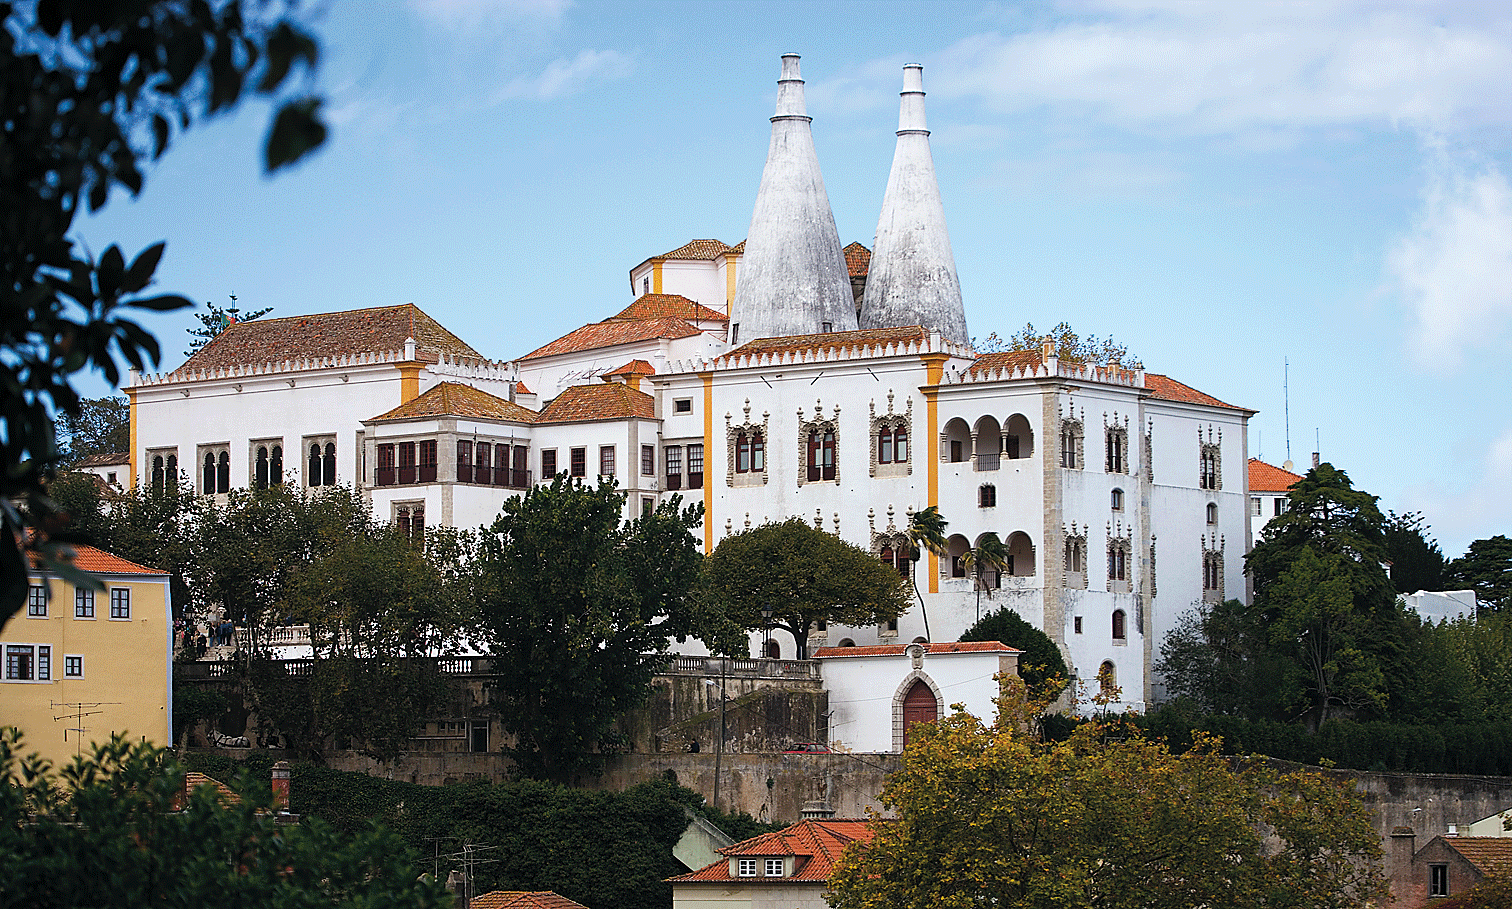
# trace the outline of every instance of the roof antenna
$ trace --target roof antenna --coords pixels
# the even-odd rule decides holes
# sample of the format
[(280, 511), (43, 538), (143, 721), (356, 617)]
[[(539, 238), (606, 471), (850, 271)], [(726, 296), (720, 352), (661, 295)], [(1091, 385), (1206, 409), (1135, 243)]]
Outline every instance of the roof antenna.
[(1291, 456), (1289, 425), (1289, 359), (1284, 358), (1284, 367), (1283, 384), (1286, 446), (1286, 458), (1283, 468), (1291, 473), (1294, 469), (1294, 463)]

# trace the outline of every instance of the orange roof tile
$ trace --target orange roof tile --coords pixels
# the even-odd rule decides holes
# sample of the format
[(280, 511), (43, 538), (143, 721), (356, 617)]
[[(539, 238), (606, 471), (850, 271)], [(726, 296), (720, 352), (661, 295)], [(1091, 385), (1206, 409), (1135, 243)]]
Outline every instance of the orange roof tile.
[(1501, 877), (1512, 875), (1512, 838), (1489, 836), (1467, 837), (1453, 837), (1445, 836), (1441, 838), (1446, 845), (1459, 853), (1474, 866), (1488, 876)]
[(652, 258), (656, 259), (693, 260), (712, 260), (730, 251), (731, 247), (716, 239), (695, 239), (676, 249)]
[(1145, 388), (1151, 391), (1154, 398), (1185, 403), (1207, 405), (1239, 410), (1248, 409), (1225, 403), (1167, 376), (1146, 372), (1145, 377)]
[[(821, 647), (814, 652), (813, 658), (881, 656), (902, 656), (910, 644), (892, 644), (843, 647)], [(924, 644), (926, 653), (933, 654), (992, 652), (1008, 653), (1023, 652), (998, 642), (946, 642)]]
[(919, 326), (902, 326), (793, 336), (762, 338), (747, 343), (724, 355), (731, 357), (809, 351), (824, 351), (849, 348), (884, 346), (889, 344), (922, 343), (927, 337), (924, 329)]
[(454, 382), (441, 382), (416, 398), (366, 422), (407, 420), (446, 416), (456, 416), (531, 423), (536, 419), (536, 413), (507, 400), (470, 386)]
[(746, 240), (744, 239), (737, 244), (729, 249), (729, 252), (739, 255), (743, 255)]
[(516, 382), (516, 395), (524, 395), (535, 394), (531, 392), (523, 382)]
[(123, 465), (130, 464), (130, 455), (126, 452), (110, 452), (91, 455), (81, 459), (72, 468), (77, 469)]
[(179, 371), (265, 364), (286, 360), (402, 350), (407, 337), (415, 337), (420, 358), (435, 361), (441, 353), (482, 359), (479, 353), (411, 303), (402, 305), (243, 322), (231, 325), (182, 364)]
[(603, 375), (610, 377), (619, 376), (646, 376), (655, 375), (655, 370), (650, 363), (642, 359), (634, 359), (613, 371)]
[(1248, 462), (1249, 489), (1253, 492), (1284, 492), (1289, 490), (1304, 477), (1279, 467), (1274, 466), (1252, 457)]
[(658, 318), (638, 321), (606, 321), (587, 325), (520, 358), (528, 360), (659, 339), (675, 339), (699, 335), (700, 330), (682, 319), (670, 318)]
[(872, 840), (874, 832), (870, 822), (863, 820), (805, 820), (778, 831), (760, 835), (719, 850), (724, 856), (791, 857), (796, 857), (794, 873), (785, 878), (731, 877), (728, 859), (722, 859), (691, 873), (667, 879), (675, 883), (729, 882), (736, 881), (742, 884), (786, 884), (794, 881), (823, 882), (828, 880), (840, 855), (853, 842), (868, 843)]
[(987, 353), (979, 355), (968, 371), (972, 373), (984, 372), (996, 369), (1018, 370), (1026, 368), (1037, 368), (1044, 364), (1041, 350), (1016, 350)]
[(868, 274), (870, 260), (873, 252), (858, 242), (854, 242), (843, 249), (843, 252), (850, 277), (858, 277)]
[(588, 909), (584, 905), (551, 891), (500, 891), (486, 893), (475, 897), (470, 902), (471, 909)]
[(644, 321), (653, 319), (672, 318), (696, 321), (728, 321), (727, 316), (681, 295), (648, 293), (642, 295), (620, 312), (604, 321), (608, 322), (632, 320)]
[(545, 406), (535, 421), (542, 424), (607, 421), (637, 418), (653, 419), (655, 415), (654, 401), (651, 396), (621, 383), (597, 383), (599, 384), (570, 386)]
[[(71, 543), (67, 544), (76, 552), (73, 561), (75, 567), (91, 573), (106, 574), (166, 576), (167, 572), (140, 565), (89, 545)], [(34, 559), (32, 566), (34, 570), (39, 569)]]

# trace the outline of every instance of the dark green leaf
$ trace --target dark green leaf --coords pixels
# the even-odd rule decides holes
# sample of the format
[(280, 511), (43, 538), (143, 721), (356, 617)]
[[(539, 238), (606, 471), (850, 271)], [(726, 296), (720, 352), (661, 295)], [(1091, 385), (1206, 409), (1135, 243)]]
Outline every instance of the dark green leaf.
[(318, 117), (321, 102), (319, 98), (307, 97), (288, 103), (279, 110), (268, 138), (265, 151), (265, 171), (272, 172), (295, 162), (324, 143), (328, 130)]
[(141, 252), (128, 269), (122, 289), (126, 293), (136, 293), (148, 286), (165, 249), (165, 241), (160, 241)]

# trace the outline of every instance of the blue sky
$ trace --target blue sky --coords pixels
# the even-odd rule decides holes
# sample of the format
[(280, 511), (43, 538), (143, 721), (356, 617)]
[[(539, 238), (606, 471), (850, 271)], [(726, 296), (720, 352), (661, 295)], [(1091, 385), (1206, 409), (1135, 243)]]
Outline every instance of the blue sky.
[[(1449, 557), (1477, 538), (1512, 532), (1512, 356), (1512, 8), (1499, 3), (895, 2), (575, 3), (568, 0), (372, 0), (315, 7), (324, 58), (314, 85), (326, 95), (332, 138), (315, 158), (271, 179), (260, 175), (257, 154), (268, 111), (255, 103), (184, 137), (156, 167), (139, 199), (120, 198), (76, 231), (94, 250), (119, 241), (129, 253), (167, 237), (159, 288), (284, 316), (413, 301), (490, 356), (509, 360), (629, 302), (628, 268), (696, 237), (744, 238), (764, 160), (781, 53), (800, 53), (818, 154), (843, 242), (871, 243), (891, 160), (903, 62), (923, 63), (932, 145), (973, 336), (1068, 321), (1083, 334), (1113, 335), (1147, 365), (1226, 401), (1254, 409), (1249, 451), (1279, 465), (1287, 456), (1282, 363), (1289, 359), (1291, 458), (1305, 468), (1315, 447), (1395, 511), (1423, 510)], [(191, 314), (154, 318), (170, 369), (181, 361)]]

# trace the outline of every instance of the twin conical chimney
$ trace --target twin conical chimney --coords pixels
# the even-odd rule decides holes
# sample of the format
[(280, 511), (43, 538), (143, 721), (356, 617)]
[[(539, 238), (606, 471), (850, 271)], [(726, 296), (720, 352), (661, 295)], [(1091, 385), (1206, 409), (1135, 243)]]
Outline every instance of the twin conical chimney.
[(730, 342), (733, 347), (761, 338), (856, 329), (856, 313), (844, 256), (814, 148), (810, 118), (806, 114), (798, 54), (784, 55), (768, 156), (761, 181), (730, 310)]
[(922, 64), (907, 64), (904, 68), (897, 145), (880, 216), (860, 314), (861, 328), (876, 328), (918, 324), (940, 332), (949, 341), (969, 343), (963, 303), (928, 140), (922, 83)]

